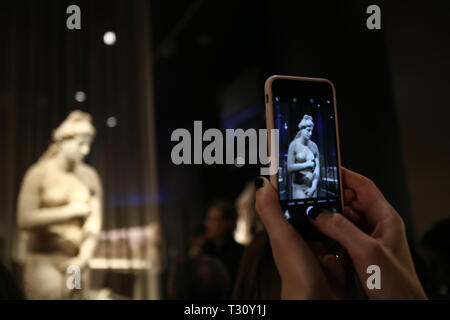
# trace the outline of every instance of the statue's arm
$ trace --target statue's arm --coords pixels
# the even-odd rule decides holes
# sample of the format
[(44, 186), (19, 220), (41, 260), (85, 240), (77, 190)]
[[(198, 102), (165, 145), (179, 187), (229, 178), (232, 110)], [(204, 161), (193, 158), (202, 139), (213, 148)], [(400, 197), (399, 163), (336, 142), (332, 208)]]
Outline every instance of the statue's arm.
[(50, 208), (40, 208), (40, 184), (43, 174), (38, 168), (33, 166), (29, 169), (25, 175), (19, 192), (17, 218), (19, 228), (23, 230), (29, 230), (37, 228), (45, 227), (49, 225), (64, 222), (74, 217), (73, 209), (70, 205)]
[(102, 226), (102, 199), (103, 195), (101, 182), (98, 175), (94, 169), (90, 169), (90, 176), (93, 181), (93, 193), (91, 197), (90, 203), (91, 207), (91, 213), (86, 220), (83, 226), (84, 235), (84, 239), (81, 245), (79, 250), (79, 254), (78, 258), (83, 262), (81, 263), (86, 263), (93, 255), (98, 242), (99, 237)]
[(313, 152), (315, 156), (315, 158), (314, 160), (316, 164), (313, 177), (312, 186), (312, 187), (314, 191), (317, 187), (320, 177), (320, 164), (319, 151), (317, 145), (313, 142), (311, 141)]

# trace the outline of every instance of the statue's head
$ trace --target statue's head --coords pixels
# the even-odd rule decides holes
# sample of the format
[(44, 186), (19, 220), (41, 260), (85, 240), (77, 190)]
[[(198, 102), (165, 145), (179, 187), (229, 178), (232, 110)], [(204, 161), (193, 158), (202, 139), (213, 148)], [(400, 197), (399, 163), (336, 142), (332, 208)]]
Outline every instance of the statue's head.
[(58, 153), (62, 153), (63, 156), (70, 161), (75, 162), (81, 162), (85, 156), (89, 154), (92, 141), (95, 135), (95, 129), (92, 124), (92, 119), (90, 114), (77, 110), (70, 113), (68, 117), (53, 131), (52, 137), (54, 144), (58, 149)]
[(302, 119), (298, 126), (300, 130), (301, 134), (301, 136), (307, 140), (310, 140), (312, 135), (312, 132), (314, 127), (313, 118), (309, 115), (305, 114)]

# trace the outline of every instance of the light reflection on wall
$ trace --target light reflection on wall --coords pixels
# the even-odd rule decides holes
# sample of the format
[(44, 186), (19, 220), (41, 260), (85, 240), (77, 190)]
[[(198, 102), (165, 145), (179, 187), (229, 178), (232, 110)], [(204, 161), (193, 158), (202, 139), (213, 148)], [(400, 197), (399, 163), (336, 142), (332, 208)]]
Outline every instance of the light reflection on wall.
[(94, 257), (90, 260), (89, 265), (92, 269), (159, 269), (161, 266), (161, 259), (159, 249), (161, 242), (160, 230), (158, 224), (151, 224), (143, 227), (137, 227), (125, 228), (102, 231), (100, 237), (99, 242)]

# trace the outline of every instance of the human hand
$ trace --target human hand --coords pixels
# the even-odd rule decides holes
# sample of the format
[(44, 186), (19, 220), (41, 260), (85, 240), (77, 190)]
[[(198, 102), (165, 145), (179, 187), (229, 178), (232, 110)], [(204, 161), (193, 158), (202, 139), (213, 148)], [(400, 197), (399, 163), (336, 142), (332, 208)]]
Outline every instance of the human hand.
[(316, 188), (310, 187), (312, 188), (308, 188), (306, 191), (306, 196), (309, 198), (311, 198), (314, 194), (316, 190)]
[(313, 160), (309, 160), (304, 163), (304, 168), (314, 168), (315, 166), (315, 162)]
[(91, 209), (89, 205), (87, 203), (79, 201), (75, 201), (68, 204), (66, 209), (69, 217), (72, 219), (73, 218), (85, 218), (91, 213)]
[[(321, 232), (340, 243), (348, 251), (367, 296), (372, 299), (426, 299), (426, 296), (415, 271), (407, 242), (404, 223), (399, 215), (386, 200), (376, 186), (367, 178), (343, 168), (342, 169), (345, 208), (343, 214), (335, 214), (328, 212), (321, 213), (316, 219), (311, 221)], [(256, 207), (270, 237), (274, 258), (282, 280), (282, 299), (325, 299), (339, 297), (339, 290), (332, 290), (340, 287), (335, 284), (345, 273), (332, 255), (323, 253), (313, 260), (313, 252), (290, 224), (282, 216), (277, 194), (266, 178), (263, 187), (256, 193)], [(381, 272), (381, 289), (369, 290), (366, 285), (367, 276), (367, 267), (371, 265), (379, 265)], [(361, 231), (355, 224), (361, 225)], [(318, 260), (322, 268), (318, 268)], [(324, 275), (328, 281), (324, 281)]]
[[(427, 299), (425, 293), (416, 273), (407, 241), (404, 222), (400, 216), (384, 197), (380, 191), (370, 179), (346, 169), (342, 167), (342, 175), (344, 190), (344, 215), (328, 212), (320, 213), (316, 219), (311, 221), (322, 233), (338, 242), (345, 248), (354, 264), (355, 269), (367, 295), (371, 299)], [(381, 273), (381, 289), (371, 290), (367, 288), (366, 283), (368, 277), (367, 268), (371, 265), (376, 265), (380, 267)], [(362, 230), (349, 220), (359, 222)]]
[(256, 197), (256, 208), (267, 231), (270, 241), (276, 265), (282, 281), (282, 290), (281, 295), (282, 299), (333, 299), (342, 298), (345, 284), (345, 270), (334, 254), (328, 253), (319, 243), (307, 244), (301, 236), (285, 218), (281, 210), (277, 192), (266, 178), (258, 178), (255, 182), (257, 188)]

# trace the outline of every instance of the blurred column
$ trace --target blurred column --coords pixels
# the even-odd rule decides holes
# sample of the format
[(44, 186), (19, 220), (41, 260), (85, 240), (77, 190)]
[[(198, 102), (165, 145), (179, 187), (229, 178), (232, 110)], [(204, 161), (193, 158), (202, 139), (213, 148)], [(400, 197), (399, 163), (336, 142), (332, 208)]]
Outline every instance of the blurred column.
[(140, 95), (142, 117), (139, 119), (144, 122), (142, 127), (146, 129), (142, 143), (143, 152), (141, 152), (142, 162), (149, 164), (143, 167), (144, 171), (142, 173), (144, 185), (143, 195), (151, 195), (152, 201), (146, 202), (144, 217), (145, 225), (149, 227), (151, 234), (146, 238), (148, 242), (146, 259), (147, 258), (150, 266), (147, 277), (147, 298), (152, 299), (161, 299), (161, 277), (163, 257), (163, 242), (162, 235), (160, 231), (160, 225), (158, 201), (158, 189), (156, 136), (154, 104), (154, 94), (153, 71), (151, 47), (150, 22), (150, 14), (149, 1), (143, 0), (138, 0), (135, 7), (136, 19), (136, 30), (138, 42), (138, 57), (141, 64), (138, 74), (138, 84), (140, 87), (138, 91)]

